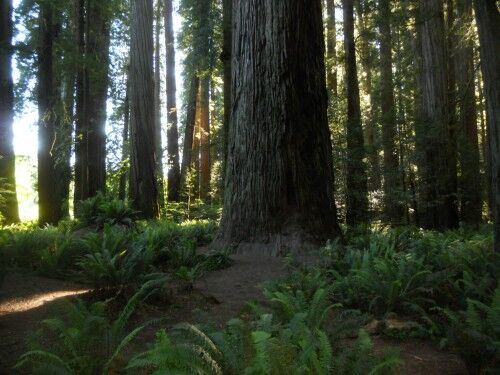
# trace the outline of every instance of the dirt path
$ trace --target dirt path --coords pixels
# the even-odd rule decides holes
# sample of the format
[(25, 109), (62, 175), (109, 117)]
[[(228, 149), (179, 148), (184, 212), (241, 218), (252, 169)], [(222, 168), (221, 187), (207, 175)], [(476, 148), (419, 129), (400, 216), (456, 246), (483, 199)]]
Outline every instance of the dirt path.
[[(183, 321), (209, 321), (221, 327), (230, 319), (237, 316), (248, 300), (264, 300), (260, 287), (263, 282), (276, 279), (285, 275), (287, 271), (282, 259), (250, 255), (233, 256), (234, 264), (230, 268), (214, 272), (203, 279), (196, 282), (194, 291), (177, 296), (168, 306), (149, 306), (139, 315), (138, 320), (154, 318), (166, 318), (161, 325), (166, 328)], [(86, 290), (75, 284), (28, 275), (10, 274), (6, 279), (0, 294), (0, 374), (14, 374), (11, 367), (25, 350), (24, 343), (27, 336), (35, 330), (40, 321), (51, 316), (54, 304), (59, 299), (84, 293)], [(420, 340), (409, 340), (401, 341), (375, 336), (374, 343), (377, 351), (381, 352), (387, 347), (399, 347), (405, 364), (399, 373), (403, 375), (457, 375), (466, 374), (463, 364), (457, 356), (441, 350), (432, 342)], [(143, 347), (145, 342), (151, 342), (158, 327), (150, 327), (135, 345)]]
[(0, 374), (13, 374), (14, 372), (11, 368), (16, 362), (19, 357), (25, 350), (25, 339), (36, 330), (39, 322), (53, 316), (53, 306), (62, 298), (79, 295), (88, 291), (79, 286), (68, 282), (44, 278), (26, 274), (10, 273), (6, 277), (0, 290)]

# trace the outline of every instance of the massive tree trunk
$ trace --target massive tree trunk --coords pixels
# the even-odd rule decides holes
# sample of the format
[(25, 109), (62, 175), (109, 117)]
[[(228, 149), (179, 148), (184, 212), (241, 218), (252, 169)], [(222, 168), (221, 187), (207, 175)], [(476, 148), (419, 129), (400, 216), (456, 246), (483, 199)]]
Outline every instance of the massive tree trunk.
[(15, 167), (15, 156), (13, 144), (14, 93), (13, 88), (12, 65), (12, 44), (13, 28), (12, 15), (13, 9), (12, 4), (12, 0), (0, 0), (0, 197), (5, 200), (0, 203), (0, 215), (8, 225), (19, 221), (19, 214), (16, 190)]
[(159, 214), (158, 196), (156, 148), (154, 104), (154, 79), (153, 56), (154, 51), (153, 38), (153, 0), (134, 0), (133, 5), (131, 33), (130, 90), (130, 128), (131, 150), (130, 199), (134, 208), (141, 212), (143, 218), (156, 218)]
[(344, 24), (344, 41), (347, 95), (348, 106), (347, 119), (347, 142), (346, 197), (346, 218), (347, 224), (352, 226), (366, 222), (368, 217), (367, 179), (366, 166), (364, 160), (365, 154), (360, 104), (359, 87), (355, 49), (354, 27), (353, 4), (353, 0), (343, 0)]
[[(477, 114), (475, 91), (474, 56), (474, 41), (464, 32), (458, 40), (456, 48), (456, 62), (459, 112), (457, 121), (458, 148), (461, 174), (459, 179), (460, 193), (461, 220), (469, 224), (479, 224), (482, 219), (482, 192), (478, 185), (478, 181), (481, 181), (479, 148), (478, 139)], [(471, 0), (457, 0), (457, 7), (460, 25), (468, 31), (473, 23), (472, 4)]]
[(179, 160), (178, 121), (176, 97), (175, 50), (175, 42), (173, 26), (173, 13), (172, 0), (165, 0), (165, 20), (164, 18), (165, 28), (166, 58), (166, 75), (167, 97), (167, 154), (168, 176), (168, 200), (174, 202), (179, 201), (180, 197), (181, 180)]
[(77, 108), (75, 180), (75, 203), (96, 195), (100, 191), (105, 191), (106, 183), (106, 135), (105, 130), (108, 86), (109, 80), (109, 57), (110, 35), (111, 28), (110, 19), (111, 10), (108, 4), (98, 0), (80, 0), (78, 4), (78, 23), (77, 40), (81, 56), (84, 62), (77, 80)]
[(155, 136), (156, 144), (157, 166), (157, 173), (159, 196), (159, 204), (161, 208), (165, 205), (164, 187), (163, 162), (162, 124), (161, 121), (161, 81), (160, 44), (161, 24), (162, 0), (156, 0), (155, 19), (155, 42), (154, 63), (155, 61), (154, 70), (155, 68), (154, 75), (155, 89), (154, 93), (155, 113)]
[[(79, 202), (85, 198), (82, 197), (88, 197), (88, 187), (86, 183), (88, 179), (87, 166), (88, 165), (86, 148), (87, 144), (87, 125), (85, 103), (85, 67), (83, 63), (78, 66), (76, 81), (75, 126), (75, 138), (74, 142), (75, 146), (74, 189), (74, 205), (75, 217), (77, 212)], [(77, 0), (75, 3), (75, 20), (76, 28), (75, 41), (78, 48), (78, 54), (81, 59), (85, 59), (85, 0)]]
[(56, 224), (67, 214), (67, 182), (67, 171), (64, 164), (68, 162), (66, 156), (61, 154), (62, 138), (62, 132), (64, 124), (64, 105), (61, 95), (61, 78), (60, 69), (58, 65), (60, 56), (55, 47), (60, 29), (60, 25), (57, 19), (56, 9), (49, 2), (40, 5), (39, 22), (40, 43), (38, 51), (38, 80), (37, 95), (39, 119), (38, 138), (38, 187), (39, 209), (39, 221), (40, 225), (49, 224)]
[(332, 151), (327, 116), (327, 99), (321, 0), (294, 0), (282, 1), (260, 0), (236, 1), (233, 14), (235, 22), (233, 45), (232, 97), (233, 107), (229, 132), (229, 149), (224, 208), (218, 239), (221, 244), (238, 246), (238, 252), (255, 250), (276, 254), (298, 251), (307, 248), (307, 243), (318, 243), (339, 235), (333, 191)]
[(200, 88), (200, 113), (199, 132), (200, 166), (200, 199), (205, 201), (209, 199), (211, 173), (210, 148), (210, 97), (210, 79), (207, 77), (201, 81)]
[(193, 75), (189, 88), (185, 130), (181, 174), (181, 184), (182, 188), (186, 188), (187, 175), (192, 162), (192, 150), (194, 142), (194, 134), (196, 123), (197, 103), (199, 84), (199, 78), (195, 75)]
[(334, 99), (338, 94), (338, 76), (337, 72), (336, 39), (336, 30), (335, 7), (335, 0), (326, 0), (327, 16), (327, 85), (330, 92)]
[(490, 144), (490, 154), (492, 178), (493, 210), (494, 222), (495, 244), (495, 250), (500, 252), (500, 14), (495, 0), (475, 0), (475, 10), (481, 48), (481, 60), (484, 82), (484, 87)]
[(223, 140), (223, 163), (221, 180), (224, 181), (227, 162), (228, 148), (228, 133), (230, 124), (231, 110), (231, 90), (232, 86), (231, 77), (232, 65), (231, 61), (232, 51), (232, 37), (233, 19), (232, 15), (233, 9), (233, 0), (223, 0), (223, 48), (221, 58), (223, 63), (224, 75), (224, 105)]
[(448, 97), (447, 52), (443, 13), (443, 5), (441, 0), (421, 0), (420, 5), (420, 15), (421, 21), (420, 28), (422, 63), (421, 75), (422, 103), (422, 122), (419, 126), (420, 145), (423, 152), (420, 167), (422, 175), (421, 183), (423, 207), (421, 224), (428, 229), (438, 229), (442, 230), (456, 227), (458, 223), (458, 217), (456, 199), (456, 158), (454, 154), (453, 133), (450, 127), (449, 101)]
[(382, 124), (382, 140), (384, 152), (384, 166), (383, 170), (384, 180), (384, 215), (387, 221), (393, 224), (401, 224), (404, 216), (404, 210), (401, 197), (403, 193), (399, 157), (396, 147), (395, 139), (396, 135), (396, 108), (394, 94), (394, 83), (392, 67), (393, 63), (392, 52), (391, 21), (391, 0), (379, 0), (379, 14), (380, 44), (381, 102)]

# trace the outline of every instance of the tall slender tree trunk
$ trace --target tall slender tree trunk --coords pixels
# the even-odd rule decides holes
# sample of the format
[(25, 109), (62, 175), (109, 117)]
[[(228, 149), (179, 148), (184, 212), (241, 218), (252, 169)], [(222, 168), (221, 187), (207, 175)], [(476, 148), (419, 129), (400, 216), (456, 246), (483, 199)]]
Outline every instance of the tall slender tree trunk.
[(483, 180), (485, 184), (484, 190), (486, 194), (487, 200), (488, 218), (493, 221), (493, 212), (494, 200), (492, 192), (492, 180), (490, 150), (490, 140), (489, 131), (487, 128), (485, 112), (486, 105), (484, 99), (483, 80), (480, 68), (476, 73), (476, 77), (478, 93), (480, 119), (481, 141), (481, 148), (484, 166), (485, 175)]
[(231, 78), (232, 64), (231, 60), (232, 54), (232, 41), (233, 19), (233, 0), (223, 0), (223, 48), (221, 58), (223, 63), (224, 77), (224, 85), (223, 89), (224, 93), (224, 105), (223, 140), (223, 150), (222, 182), (222, 186), (225, 178), (228, 150), (228, 133), (230, 125), (231, 113), (232, 106), (231, 103), (231, 93), (232, 85)]
[(159, 204), (161, 208), (165, 205), (164, 187), (163, 160), (162, 124), (161, 121), (161, 82), (160, 41), (162, 13), (162, 0), (156, 0), (155, 19), (155, 24), (154, 28), (155, 32), (155, 46), (154, 59), (155, 65), (154, 67), (155, 71), (154, 75), (155, 87), (154, 99), (155, 107), (155, 136), (156, 144), (157, 166), (157, 172), (159, 196)]
[(361, 81), (362, 86), (364, 93), (369, 97), (367, 120), (364, 127), (364, 135), (365, 151), (368, 157), (369, 165), (369, 172), (367, 175), (368, 187), (369, 191), (375, 191), (380, 189), (382, 185), (379, 155), (379, 148), (377, 140), (377, 118), (375, 100), (375, 95), (373, 87), (373, 57), (370, 49), (371, 39), (371, 32), (366, 25), (365, 17), (368, 15), (368, 11), (366, 10), (367, 4), (359, 0), (356, 0), (355, 3), (357, 12), (359, 29), (359, 46), (360, 64), (365, 77)]
[(143, 218), (155, 218), (159, 216), (158, 188), (156, 172), (157, 168), (154, 104), (154, 78), (153, 55), (154, 51), (153, 30), (154, 13), (153, 8), (153, 0), (133, 0), (131, 36), (130, 89), (131, 170), (130, 177), (130, 199), (134, 208), (141, 212)]
[(394, 94), (394, 82), (392, 68), (393, 63), (392, 52), (391, 21), (392, 17), (390, 0), (379, 0), (379, 7), (380, 50), (381, 94), (382, 132), (382, 140), (384, 152), (384, 166), (383, 170), (384, 180), (384, 215), (386, 219), (393, 224), (401, 224), (404, 216), (404, 209), (402, 203), (402, 180), (398, 154), (395, 141), (396, 133), (396, 108)]
[(474, 2), (481, 49), (481, 60), (484, 82), (484, 88), (486, 103), (486, 108), (490, 141), (490, 154), (492, 178), (493, 212), (494, 220), (495, 250), (500, 252), (500, 13), (495, 0), (475, 0)]
[(335, 101), (338, 94), (338, 74), (337, 70), (336, 35), (335, 1), (336, 0), (326, 0), (327, 16), (327, 85), (330, 92)]
[(326, 84), (321, 0), (294, 0), (282, 1), (249, 0), (236, 2), (234, 12), (235, 28), (233, 42), (232, 100), (233, 108), (229, 133), (229, 153), (226, 180), (224, 209), (218, 239), (224, 245), (239, 245), (238, 251), (255, 251), (281, 254), (306, 248), (307, 243), (317, 243), (340, 235), (333, 196), (332, 150), (327, 115), (328, 100)]
[(184, 138), (183, 154), (181, 172), (181, 185), (184, 189), (186, 185), (187, 175), (192, 162), (192, 152), (194, 140), (194, 135), (196, 124), (197, 103), (199, 84), (199, 79), (195, 74), (191, 79), (186, 117), (185, 133)]
[(90, 65), (87, 69), (86, 84), (86, 108), (88, 124), (87, 146), (88, 174), (88, 188), (89, 197), (96, 195), (99, 191), (104, 192), (106, 187), (106, 135), (105, 131), (107, 102), (107, 96), (109, 77), (109, 53), (111, 25), (110, 24), (108, 4), (98, 0), (87, 0), (86, 27), (86, 57)]
[(181, 181), (179, 160), (178, 121), (176, 94), (175, 40), (173, 26), (173, 11), (172, 0), (165, 0), (164, 21), (165, 25), (166, 59), (166, 67), (167, 105), (167, 154), (168, 176), (168, 200), (174, 202), (179, 201), (180, 197)]
[(15, 223), (19, 221), (19, 213), (16, 189), (15, 164), (15, 155), (13, 141), (14, 96), (12, 70), (12, 56), (13, 52), (12, 48), (13, 26), (12, 16), (13, 10), (12, 0), (0, 0), (0, 195), (5, 201), (0, 203), (0, 216), (4, 219), (7, 224)]
[(130, 127), (130, 69), (127, 75), (126, 94), (123, 105), (124, 109), (124, 123), (122, 135), (122, 150), (121, 167), (122, 171), (120, 176), (119, 187), (119, 199), (124, 201), (127, 196), (127, 181), (129, 178), (129, 168), (125, 168), (125, 162), (129, 159), (130, 155), (129, 129)]
[(209, 104), (210, 98), (210, 80), (208, 76), (201, 81), (200, 88), (200, 112), (199, 133), (200, 137), (199, 141), (200, 155), (200, 199), (206, 201), (209, 199), (210, 187), (211, 171), (210, 148), (210, 108)]
[(65, 203), (65, 188), (63, 178), (65, 173), (64, 162), (61, 158), (61, 141), (58, 137), (64, 123), (64, 105), (61, 95), (61, 77), (58, 71), (59, 56), (54, 47), (60, 28), (56, 12), (52, 3), (45, 3), (40, 5), (39, 22), (40, 43), (38, 51), (38, 80), (37, 95), (39, 119), (38, 136), (38, 187), (39, 209), (39, 221), (40, 225), (49, 224), (56, 224), (64, 217), (67, 210), (67, 200)]
[[(477, 113), (475, 91), (474, 52), (474, 42), (469, 36), (461, 34), (456, 47), (456, 63), (458, 95), (458, 105), (459, 111), (457, 121), (458, 148), (461, 173), (459, 183), (460, 188), (461, 212), (461, 220), (469, 224), (479, 224), (482, 220), (482, 192), (478, 185), (478, 181), (481, 181), (480, 168), (480, 159), (478, 139)], [(471, 0), (457, 0), (458, 19), (461, 25), (470, 28), (473, 23), (472, 4)]]
[(422, 100), (422, 122), (419, 127), (421, 147), (423, 154), (421, 161), (423, 210), (421, 223), (425, 228), (442, 230), (456, 227), (458, 223), (458, 217), (456, 199), (456, 158), (454, 154), (454, 147), (450, 125), (449, 101), (448, 97), (447, 52), (443, 13), (443, 5), (441, 0), (422, 0), (419, 5), (421, 22), (420, 29), (422, 64), (421, 74)]
[[(87, 142), (87, 125), (85, 103), (85, 66), (82, 64), (78, 66), (76, 82), (75, 124), (75, 160), (74, 173), (75, 177), (74, 190), (74, 203), (75, 217), (77, 213), (79, 202), (88, 196), (88, 186), (85, 182), (88, 180), (87, 165), (88, 165), (86, 148)], [(75, 2), (76, 28), (75, 41), (78, 47), (78, 54), (82, 61), (85, 57), (85, 0), (78, 0)]]
[(346, 200), (346, 204), (347, 208), (346, 217), (347, 224), (352, 226), (366, 222), (368, 218), (367, 178), (366, 167), (364, 160), (365, 154), (361, 116), (359, 89), (359, 85), (357, 73), (357, 66), (355, 50), (353, 4), (353, 0), (343, 0), (344, 16), (344, 39), (347, 97), (348, 104), (347, 113), (347, 154), (346, 189), (347, 193)]
[(106, 137), (105, 128), (107, 113), (107, 94), (109, 82), (109, 58), (110, 36), (111, 29), (109, 4), (98, 0), (81, 0), (77, 3), (78, 9), (78, 23), (77, 40), (81, 57), (84, 63), (77, 77), (76, 133), (75, 192), (75, 208), (80, 201), (96, 195), (100, 191), (105, 191), (106, 185)]

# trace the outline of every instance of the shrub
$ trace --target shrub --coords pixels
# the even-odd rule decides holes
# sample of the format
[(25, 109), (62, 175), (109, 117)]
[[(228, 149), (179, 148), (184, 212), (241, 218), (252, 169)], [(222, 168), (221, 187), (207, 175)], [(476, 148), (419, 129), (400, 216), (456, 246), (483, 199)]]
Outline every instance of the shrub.
[(115, 320), (110, 320), (105, 302), (99, 302), (89, 305), (77, 298), (74, 302), (66, 302), (61, 316), (43, 321), (42, 326), (30, 344), (31, 350), (21, 356), (16, 368), (29, 368), (31, 373), (48, 374), (104, 374), (115, 373), (123, 367), (126, 362), (123, 356), (123, 351), (144, 327), (144, 325), (127, 332), (126, 326), (131, 316), (139, 304), (146, 299), (151, 290), (152, 284), (148, 284), (133, 296)]
[(138, 212), (133, 210), (124, 202), (120, 200), (111, 198), (100, 193), (95, 196), (79, 203), (78, 208), (77, 215), (83, 227), (92, 226), (96, 225), (98, 229), (102, 229), (106, 225), (119, 225), (127, 227), (131, 227), (135, 222), (138, 216)]

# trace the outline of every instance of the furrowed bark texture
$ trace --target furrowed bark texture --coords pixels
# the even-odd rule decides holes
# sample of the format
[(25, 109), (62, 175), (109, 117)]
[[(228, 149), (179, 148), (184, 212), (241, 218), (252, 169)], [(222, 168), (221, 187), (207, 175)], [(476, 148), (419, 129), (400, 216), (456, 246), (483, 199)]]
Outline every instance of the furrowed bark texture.
[[(14, 92), (12, 72), (12, 44), (13, 28), (12, 15), (13, 9), (12, 4), (12, 0), (0, 0), (0, 189), (2, 196), (5, 200), (4, 204), (0, 206), (0, 214), (8, 225), (19, 221), (19, 214), (16, 190), (15, 167), (15, 155), (13, 145)], [(6, 190), (10, 193), (5, 194)]]
[(421, 223), (425, 228), (442, 230), (456, 227), (458, 223), (458, 217), (456, 199), (456, 160), (450, 125), (449, 100), (448, 95), (447, 54), (442, 1), (430, 0), (420, 0), (422, 70), (421, 75), (422, 101), (422, 120), (420, 132), (423, 153), (420, 165), (422, 176), (421, 188), (422, 202), (422, 212)]
[(199, 131), (200, 171), (200, 199), (205, 201), (209, 199), (211, 173), (210, 146), (210, 95), (210, 80), (208, 76), (202, 80), (200, 87), (200, 114)]
[(275, 254), (300, 251), (304, 244), (321, 242), (339, 235), (333, 192), (332, 152), (327, 117), (327, 99), (321, 0), (240, 0), (234, 2), (234, 21), (232, 87), (233, 108), (229, 133), (228, 165), (226, 179), (224, 209), (217, 242), (227, 245), (239, 246), (238, 251), (260, 251)]
[(224, 183), (226, 170), (228, 149), (228, 133), (230, 124), (231, 110), (232, 107), (231, 102), (231, 94), (232, 84), (231, 80), (232, 76), (232, 64), (231, 60), (232, 52), (232, 39), (233, 19), (232, 15), (233, 9), (233, 0), (223, 0), (223, 48), (221, 56), (224, 72), (224, 112), (223, 135), (223, 159), (222, 182), (222, 186)]
[(495, 243), (495, 250), (500, 252), (500, 14), (495, 0), (475, 0), (475, 10), (480, 40), (482, 67), (484, 82), (484, 87), (490, 144), (490, 156), (491, 168)]
[(166, 78), (167, 100), (167, 154), (168, 176), (168, 201), (180, 201), (181, 177), (179, 157), (178, 124), (178, 119), (176, 98), (175, 47), (175, 42), (173, 26), (173, 11), (172, 0), (165, 0), (165, 9), (164, 13), (166, 54)]
[(162, 126), (161, 113), (161, 81), (160, 46), (161, 21), (162, 19), (161, 15), (162, 9), (162, 0), (156, 0), (155, 19), (155, 23), (154, 27), (155, 33), (154, 37), (155, 39), (154, 66), (154, 76), (155, 88), (154, 92), (155, 112), (155, 136), (156, 144), (157, 166), (157, 175), (159, 195), (159, 204), (161, 208), (165, 205), (164, 187), (163, 162)]
[(398, 154), (395, 141), (396, 133), (396, 108), (394, 94), (394, 83), (392, 67), (393, 66), (392, 49), (391, 24), (391, 0), (379, 0), (379, 7), (380, 50), (381, 96), (382, 130), (382, 141), (384, 152), (384, 165), (383, 169), (384, 181), (384, 215), (386, 220), (393, 224), (401, 224), (404, 217), (404, 208), (402, 202), (403, 187)]
[(133, 14), (131, 38), (130, 93), (130, 111), (131, 167), (129, 192), (131, 201), (134, 208), (141, 212), (143, 218), (155, 218), (159, 216), (158, 191), (156, 172), (157, 167), (156, 152), (154, 103), (153, 32), (153, 5), (152, 0), (133, 0)]
[[(460, 191), (461, 220), (469, 224), (479, 224), (482, 220), (482, 191), (478, 186), (478, 181), (481, 181), (476, 102), (475, 91), (474, 56), (474, 41), (467, 35), (462, 34), (458, 40), (456, 51), (456, 60), (458, 105), (457, 128), (459, 160), (461, 172), (459, 181)], [(472, 2), (468, 0), (457, 0), (457, 7), (460, 25), (462, 29), (468, 30), (473, 25)]]
[(51, 224), (57, 224), (67, 213), (67, 192), (69, 180), (67, 178), (67, 167), (68, 159), (61, 155), (62, 133), (64, 122), (64, 105), (61, 94), (61, 77), (56, 65), (60, 57), (55, 47), (60, 27), (57, 20), (58, 16), (52, 4), (47, 3), (40, 7), (39, 22), (40, 43), (38, 51), (38, 78), (37, 97), (39, 118), (38, 123), (38, 188), (39, 210), (39, 221), (40, 225)]
[(346, 220), (348, 225), (352, 226), (366, 222), (368, 218), (368, 198), (367, 177), (366, 166), (364, 161), (365, 153), (361, 115), (360, 102), (359, 85), (357, 73), (357, 66), (355, 50), (353, 4), (353, 0), (343, 0), (344, 24), (344, 39), (347, 99), (347, 157), (346, 180)]

